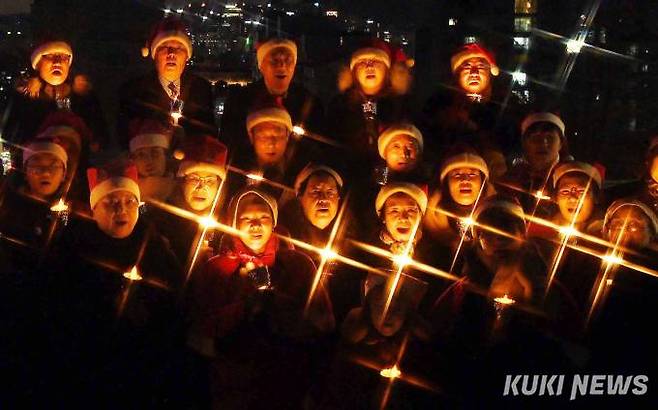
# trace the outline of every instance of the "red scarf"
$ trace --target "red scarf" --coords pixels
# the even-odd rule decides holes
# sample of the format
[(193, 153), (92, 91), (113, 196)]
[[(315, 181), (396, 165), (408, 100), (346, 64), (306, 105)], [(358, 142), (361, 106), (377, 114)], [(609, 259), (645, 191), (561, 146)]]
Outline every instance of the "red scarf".
[(219, 268), (221, 274), (227, 276), (232, 274), (241, 267), (245, 266), (249, 263), (253, 263), (254, 267), (266, 266), (271, 267), (274, 265), (276, 258), (276, 253), (279, 244), (278, 237), (273, 234), (266, 244), (264, 252), (260, 254), (255, 254), (254, 251), (246, 246), (239, 237), (232, 237), (232, 247), (228, 249), (219, 256), (216, 266)]

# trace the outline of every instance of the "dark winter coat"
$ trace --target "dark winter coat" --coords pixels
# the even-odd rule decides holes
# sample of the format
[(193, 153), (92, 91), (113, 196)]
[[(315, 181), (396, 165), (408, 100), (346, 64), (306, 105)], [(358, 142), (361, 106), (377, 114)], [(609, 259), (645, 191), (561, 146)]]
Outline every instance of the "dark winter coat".
[[(74, 80), (70, 80), (56, 88), (68, 90), (64, 91), (68, 96), (59, 102), (44, 90), (53, 88), (49, 85), (42, 85), (45, 83), (36, 77), (32, 78), (25, 84), (19, 84), (13, 95), (10, 107), (10, 113), (3, 134), (3, 138), (13, 143), (21, 144), (30, 139), (35, 137), (40, 127), (48, 115), (59, 110), (69, 110), (81, 118), (93, 133), (91, 144), (97, 151), (99, 147), (105, 148), (109, 145), (109, 136), (106, 121), (99, 100), (84, 76), (76, 76)], [(40, 84), (38, 94), (31, 94), (25, 90), (32, 88), (26, 84)]]
[[(129, 237), (122, 239), (111, 238), (98, 229), (94, 221), (75, 220), (70, 222), (65, 233), (55, 248), (46, 272), (51, 289), (49, 301), (53, 317), (49, 334), (52, 359), (51, 383), (56, 394), (52, 402), (67, 403), (98, 401), (118, 406), (139, 403), (145, 405), (156, 400), (174, 335), (177, 330), (175, 304), (182, 281), (180, 266), (167, 244), (158, 233), (139, 222)], [(135, 266), (142, 280), (132, 281), (123, 276)]]
[[(132, 80), (121, 86), (118, 128), (118, 136), (119, 146), (124, 149), (128, 148), (130, 136), (128, 130), (130, 121), (137, 118), (142, 119), (153, 119), (166, 124), (170, 123), (171, 99), (160, 83), (157, 73), (154, 71), (146, 75)], [(179, 120), (179, 124), (185, 132), (185, 135), (209, 135), (214, 136), (218, 133), (214, 122), (213, 109), (213, 96), (210, 84), (206, 80), (185, 71), (181, 77), (180, 98), (183, 102), (183, 117)], [(176, 140), (172, 143), (176, 145)]]

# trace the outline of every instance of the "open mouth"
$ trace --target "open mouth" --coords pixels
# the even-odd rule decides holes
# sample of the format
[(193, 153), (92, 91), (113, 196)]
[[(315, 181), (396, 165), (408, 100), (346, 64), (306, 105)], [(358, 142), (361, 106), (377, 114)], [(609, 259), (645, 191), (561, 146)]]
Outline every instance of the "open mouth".
[(473, 191), (471, 187), (460, 187), (459, 191), (460, 193), (465, 195), (467, 194), (471, 194)]
[(275, 77), (280, 80), (283, 80), (287, 78), (287, 75), (285, 74), (276, 74)]
[(43, 180), (39, 182), (39, 185), (43, 187), (48, 187), (52, 185), (51, 181), (47, 180)]
[(409, 227), (397, 227), (396, 229), (398, 233), (403, 234), (408, 234), (410, 232), (411, 228)]
[(115, 220), (114, 223), (115, 226), (118, 227), (123, 227), (127, 225), (128, 223), (128, 221), (126, 220)]
[(54, 68), (51, 70), (51, 74), (55, 76), (61, 76), (63, 74), (61, 69), (59, 68)]

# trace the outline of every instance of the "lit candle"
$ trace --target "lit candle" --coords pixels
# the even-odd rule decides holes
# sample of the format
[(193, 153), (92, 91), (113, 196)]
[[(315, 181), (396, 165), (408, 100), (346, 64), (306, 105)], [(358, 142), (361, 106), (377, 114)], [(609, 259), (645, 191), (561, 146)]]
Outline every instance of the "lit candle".
[(136, 266), (134, 266), (131, 270), (126, 272), (123, 274), (124, 278), (128, 279), (132, 281), (138, 281), (142, 280), (142, 276), (138, 273)]
[(298, 125), (295, 125), (292, 130), (293, 133), (299, 136), (303, 136), (306, 132), (304, 128)]
[(64, 203), (63, 199), (60, 198), (59, 201), (50, 208), (51, 211), (60, 213), (61, 212), (65, 212), (69, 210), (68, 206)]
[(170, 115), (173, 121), (174, 126), (178, 126), (179, 120), (182, 116), (183, 108), (183, 101), (177, 98), (172, 101), (171, 106)]
[(401, 372), (397, 366), (398, 365), (394, 365), (394, 366), (387, 368), (385, 368), (380, 371), (380, 375), (383, 377), (391, 379), (395, 379), (400, 377), (402, 373)]

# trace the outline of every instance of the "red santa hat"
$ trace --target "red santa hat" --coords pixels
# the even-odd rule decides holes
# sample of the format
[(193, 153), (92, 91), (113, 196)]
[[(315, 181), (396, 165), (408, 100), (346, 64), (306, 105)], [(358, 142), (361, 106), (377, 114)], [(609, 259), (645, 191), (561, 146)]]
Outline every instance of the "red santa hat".
[(80, 148), (84, 144), (88, 144), (92, 138), (92, 133), (82, 118), (67, 110), (58, 110), (48, 115), (40, 127), (36, 138), (59, 139), (70, 141)]
[(23, 152), (23, 167), (27, 163), (29, 159), (38, 154), (51, 154), (64, 163), (64, 167), (66, 170), (68, 159), (68, 155), (62, 146), (54, 140), (40, 139), (28, 143)]
[(440, 174), (440, 182), (442, 183), (447, 175), (453, 170), (460, 168), (473, 168), (482, 172), (487, 180), (489, 177), (489, 172), (488, 167), (484, 159), (480, 156), (474, 153), (465, 152), (450, 157), (445, 160), (442, 166)]
[(584, 162), (574, 161), (569, 161), (558, 165), (554, 169), (552, 177), (553, 187), (556, 189), (560, 178), (569, 173), (578, 173), (584, 175), (593, 181), (600, 190), (602, 187), (603, 177), (599, 169), (595, 166)]
[(473, 213), (473, 218), (477, 221), (481, 214), (489, 210), (494, 209), (501, 210), (511, 215), (521, 219), (522, 223), (525, 223), (525, 214), (521, 205), (515, 198), (503, 196), (503, 195), (498, 194), (482, 199)]
[(249, 113), (246, 120), (246, 129), (253, 144), (253, 138), (251, 130), (258, 125), (267, 122), (272, 122), (283, 125), (290, 133), (293, 128), (291, 116), (285, 108), (281, 107), (267, 107)]
[(226, 178), (227, 147), (212, 136), (204, 136), (202, 137), (188, 138), (183, 146), (182, 153), (182, 160), (177, 173), (177, 177), (183, 177), (191, 173), (199, 171), (212, 173), (218, 175), (222, 180)]
[(608, 208), (605, 215), (603, 225), (606, 230), (610, 222), (616, 212), (625, 207), (636, 207), (647, 217), (653, 230), (653, 237), (658, 233), (658, 217), (648, 205), (638, 200), (634, 199), (625, 198), (623, 199), (619, 199), (613, 202)]
[(174, 17), (168, 17), (159, 22), (154, 28), (148, 41), (142, 49), (142, 56), (146, 58), (150, 54), (152, 59), (155, 59), (155, 54), (158, 48), (164, 43), (171, 40), (179, 42), (187, 50), (187, 59), (191, 59), (193, 52), (193, 46), (185, 25), (182, 21)]
[(57, 40), (51, 40), (42, 42), (35, 48), (31, 55), (31, 60), (32, 68), (36, 69), (42, 57), (49, 54), (64, 54), (70, 56), (70, 63), (72, 63), (73, 57), (73, 52), (70, 44), (65, 41)]
[(527, 130), (534, 124), (543, 122), (552, 124), (556, 126), (561, 132), (563, 138), (565, 135), (565, 131), (566, 127), (562, 119), (557, 115), (551, 112), (539, 112), (535, 113), (531, 113), (525, 117), (521, 124), (521, 132), (522, 136), (525, 136)]
[(256, 188), (247, 188), (238, 192), (232, 199), (229, 205), (229, 216), (231, 221), (231, 225), (233, 228), (237, 228), (238, 212), (241, 200), (250, 195), (255, 195), (261, 198), (269, 207), (272, 213), (273, 225), (276, 226), (278, 221), (278, 206), (276, 200), (270, 195), (263, 191)]
[(319, 172), (323, 172), (327, 173), (332, 176), (335, 180), (338, 187), (342, 188), (344, 184), (343, 180), (339, 173), (332, 168), (324, 165), (309, 163), (303, 168), (297, 176), (294, 183), (294, 188), (297, 195), (303, 194), (300, 191), (301, 187), (305, 181), (309, 179), (312, 175)]
[(487, 61), (490, 66), (491, 75), (498, 76), (500, 71), (498, 66), (492, 53), (477, 43), (470, 43), (472, 44), (467, 44), (460, 48), (451, 58), (451, 64), (452, 72), (455, 73), (464, 61), (473, 58), (481, 58)]
[(158, 121), (147, 119), (142, 120), (137, 119), (132, 121), (129, 127), (131, 138), (129, 144), (129, 149), (131, 153), (136, 151), (138, 149), (148, 147), (160, 147), (166, 150), (169, 149), (172, 135), (171, 130)]
[(135, 195), (136, 199), (140, 202), (140, 191), (138, 183), (138, 172), (136, 166), (131, 163), (126, 164), (111, 164), (103, 168), (89, 168), (87, 172), (90, 194), (90, 205), (92, 210), (102, 198), (111, 193), (119, 191), (127, 191)]
[(407, 123), (400, 123), (389, 127), (381, 133), (378, 139), (378, 151), (381, 157), (385, 159), (385, 152), (386, 148), (393, 138), (398, 135), (409, 135), (417, 144), (420, 152), (423, 150), (423, 138), (422, 134), (413, 124)]
[(381, 216), (381, 212), (387, 199), (397, 193), (403, 193), (409, 196), (416, 201), (423, 215), (426, 211), (428, 203), (427, 191), (414, 184), (410, 183), (397, 182), (385, 185), (381, 188), (376, 198), (375, 205), (375, 209), (378, 216)]
[(296, 43), (291, 40), (279, 38), (273, 38), (261, 43), (256, 45), (256, 54), (258, 66), (260, 70), (261, 65), (268, 53), (278, 48), (283, 48), (288, 50), (292, 53), (293, 57), (293, 66), (296, 65), (298, 52)]

